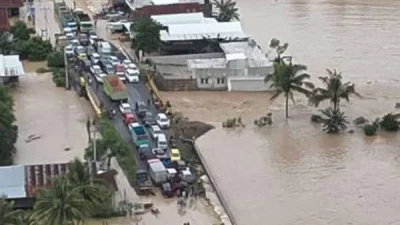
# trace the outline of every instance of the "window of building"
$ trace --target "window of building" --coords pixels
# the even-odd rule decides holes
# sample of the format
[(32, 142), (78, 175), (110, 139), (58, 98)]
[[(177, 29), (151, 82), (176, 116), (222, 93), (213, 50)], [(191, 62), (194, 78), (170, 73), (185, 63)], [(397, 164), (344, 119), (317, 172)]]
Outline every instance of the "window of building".
[(217, 78), (217, 84), (224, 84), (225, 81), (224, 78)]
[(221, 78), (221, 84), (224, 84), (225, 83), (225, 79), (223, 78)]
[(208, 84), (208, 78), (201, 78), (201, 81), (200, 79), (201, 84)]

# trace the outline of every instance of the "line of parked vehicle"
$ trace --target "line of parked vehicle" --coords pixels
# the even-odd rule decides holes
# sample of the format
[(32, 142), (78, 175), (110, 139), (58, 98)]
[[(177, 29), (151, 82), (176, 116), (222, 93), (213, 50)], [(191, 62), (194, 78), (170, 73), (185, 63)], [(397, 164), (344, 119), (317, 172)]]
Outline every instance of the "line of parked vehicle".
[[(76, 71), (89, 75), (89, 83), (93, 79), (97, 81), (97, 85), (102, 85), (104, 92), (116, 106), (122, 115), (123, 121), (126, 125), (132, 137), (132, 141), (137, 148), (139, 159), (147, 164), (147, 169), (138, 169), (136, 177), (138, 190), (142, 193), (152, 193), (153, 184), (160, 186), (164, 195), (171, 198), (177, 191), (181, 192), (186, 190), (190, 184), (195, 181), (189, 168), (181, 158), (180, 152), (171, 138), (169, 140), (165, 131), (170, 128), (170, 118), (164, 113), (160, 112), (160, 108), (156, 107), (159, 112), (155, 115), (150, 109), (150, 104), (153, 103), (158, 106), (155, 101), (149, 99), (147, 103), (138, 99), (130, 99), (134, 104), (133, 108), (128, 99), (129, 96), (125, 85), (129, 85), (140, 82), (140, 73), (138, 68), (131, 60), (127, 58), (114, 46), (110, 43), (99, 38), (95, 32), (80, 33), (68, 38), (64, 51)], [(116, 114), (116, 108), (109, 111), (111, 116)]]

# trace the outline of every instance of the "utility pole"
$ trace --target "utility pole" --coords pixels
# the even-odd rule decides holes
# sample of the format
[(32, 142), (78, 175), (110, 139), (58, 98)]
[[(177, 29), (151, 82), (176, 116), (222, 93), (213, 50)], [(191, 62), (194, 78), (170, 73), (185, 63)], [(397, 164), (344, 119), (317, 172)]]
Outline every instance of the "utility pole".
[(47, 38), (50, 40), (50, 36), (48, 34), (48, 24), (47, 11), (51, 8), (47, 6), (48, 7), (43, 7), (39, 8), (43, 11), (44, 11), (45, 25), (45, 30)]
[(69, 68), (67, 55), (65, 51), (64, 52), (64, 56), (65, 72), (65, 87), (68, 91), (69, 89)]

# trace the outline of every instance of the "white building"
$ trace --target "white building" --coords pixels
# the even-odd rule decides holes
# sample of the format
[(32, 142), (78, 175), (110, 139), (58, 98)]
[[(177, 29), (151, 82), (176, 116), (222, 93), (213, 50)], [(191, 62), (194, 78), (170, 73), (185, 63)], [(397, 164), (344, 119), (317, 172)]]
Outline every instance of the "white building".
[(225, 58), (211, 59), (190, 59), (186, 61), (189, 69), (196, 80), (198, 88), (203, 89), (227, 89), (230, 91), (263, 91), (268, 90), (268, 85), (264, 83), (264, 79), (267, 74), (273, 73), (273, 63), (265, 55), (261, 48), (257, 45), (253, 39), (249, 39), (246, 41), (221, 43), (220, 46), (225, 54)]
[(177, 24), (192, 24), (213, 23), (218, 23), (218, 21), (214, 18), (210, 18), (204, 17), (203, 13), (201, 12), (197, 12), (195, 13), (189, 13), (175, 14), (155, 15), (151, 16), (152, 19), (157, 22), (164, 26), (167, 26)]
[(24, 75), (25, 73), (21, 62), (19, 58), (19, 55), (0, 55), (0, 85), (2, 85), (10, 83), (17, 83), (19, 79), (19, 76)]

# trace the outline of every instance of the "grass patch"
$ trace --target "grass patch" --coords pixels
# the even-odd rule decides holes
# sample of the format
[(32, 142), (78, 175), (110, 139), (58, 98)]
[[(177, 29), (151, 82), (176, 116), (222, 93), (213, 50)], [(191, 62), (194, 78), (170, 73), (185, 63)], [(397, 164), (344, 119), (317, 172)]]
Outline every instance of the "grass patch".
[(111, 122), (111, 121), (106, 118), (101, 118), (99, 121), (99, 129), (102, 135), (104, 144), (110, 148), (115, 156), (119, 164), (123, 170), (131, 186), (134, 187), (136, 184), (136, 160), (133, 152), (137, 151), (131, 145), (127, 144), (119, 134)]
[(36, 73), (44, 73), (51, 72), (51, 69), (47, 68), (38, 68), (37, 70), (36, 68)]

